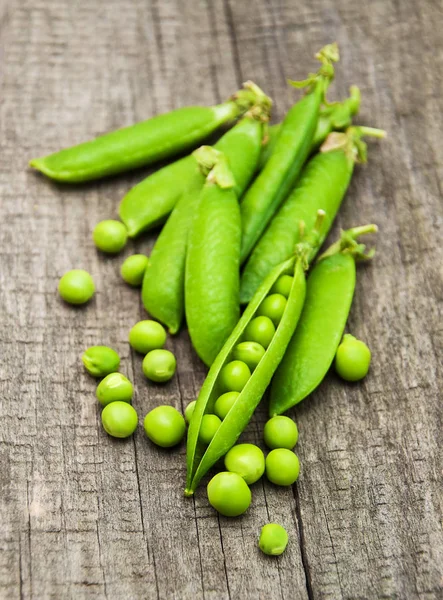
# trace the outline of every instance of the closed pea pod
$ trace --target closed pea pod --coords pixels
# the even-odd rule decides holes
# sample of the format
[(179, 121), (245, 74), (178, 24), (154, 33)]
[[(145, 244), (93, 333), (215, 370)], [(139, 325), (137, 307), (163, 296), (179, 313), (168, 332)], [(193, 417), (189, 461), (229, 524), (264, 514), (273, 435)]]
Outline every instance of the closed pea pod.
[(364, 246), (356, 242), (357, 236), (377, 231), (375, 224), (352, 229), (342, 233), (342, 238), (328, 250), (314, 267), (308, 279), (306, 300), (298, 326), (276, 373), (271, 388), (269, 414), (272, 416), (281, 414), (305, 398), (321, 383), (333, 361), (347, 321), (355, 289), (356, 271), (355, 265), (356, 259), (366, 259), (371, 257), (373, 253), (364, 254)]
[(333, 44), (322, 49), (316, 56), (323, 64), (318, 73), (310, 76), (307, 80), (299, 83), (291, 82), (297, 87), (309, 86), (308, 93), (289, 110), (283, 122), (271, 155), (264, 167), (246, 193), (241, 204), (242, 233), (241, 262), (246, 259), (263, 232), (268, 223), (292, 187), (310, 151), (318, 120), (321, 103), (324, 99), (326, 90), (334, 75), (332, 63), (338, 60), (338, 47)]
[[(337, 102), (321, 107), (317, 125), (311, 145), (311, 153), (315, 152), (318, 148), (332, 131), (344, 129), (350, 126), (352, 121), (352, 117), (358, 113), (360, 106), (360, 91), (358, 87), (354, 85), (350, 89), (350, 96), (341, 102)], [(261, 170), (264, 166), (273, 152), (282, 125), (282, 123), (271, 125), (268, 129), (268, 137), (266, 145), (263, 147), (260, 158), (259, 169)]]
[[(184, 284), (186, 255), (189, 233), (200, 199), (200, 193), (204, 183), (204, 176), (202, 173), (200, 185), (189, 191), (182, 196), (169, 217), (158, 238), (151, 253), (149, 267), (145, 274), (142, 291), (142, 300), (147, 311), (166, 325), (173, 335), (179, 330), (184, 315)], [(252, 177), (260, 152), (264, 125), (269, 117), (270, 101), (264, 94), (259, 104), (255, 107), (234, 127), (224, 135), (215, 147), (226, 155), (235, 183), (235, 192), (239, 198)]]
[(45, 157), (31, 160), (30, 165), (52, 179), (67, 182), (81, 182), (95, 179), (143, 166), (170, 157), (193, 147), (223, 124), (237, 118), (251, 106), (251, 95), (248, 89), (239, 91), (226, 102), (212, 107), (202, 107), (194, 106), (181, 108), (122, 129), (100, 136), (93, 140), (60, 151)]
[[(164, 167), (146, 178), (135, 186), (125, 195), (120, 204), (119, 214), (128, 231), (129, 237), (135, 237), (145, 231), (157, 226), (165, 221), (183, 194), (187, 193), (194, 194), (199, 192), (205, 180), (205, 176), (201, 172), (194, 156), (190, 155)], [(243, 90), (237, 93), (237, 101), (242, 105), (239, 115), (261, 102), (264, 95), (260, 88), (251, 82), (246, 82)], [(217, 149), (224, 151), (225, 144), (230, 144), (230, 131), (215, 144)]]
[[(213, 160), (213, 164), (200, 197), (196, 215), (190, 233), (186, 260), (185, 281), (185, 302), (186, 318), (192, 343), (198, 355), (207, 365), (211, 365), (239, 318), (239, 261), (241, 230), (240, 213), (232, 173), (223, 154), (209, 147), (202, 147), (195, 153), (203, 167)], [(253, 173), (258, 155), (251, 157), (243, 157), (244, 163), (249, 165), (249, 170)]]
[(366, 162), (366, 148), (360, 137), (364, 135), (384, 137), (383, 131), (365, 127), (352, 127), (345, 133), (332, 133), (327, 139), (320, 152), (307, 163), (294, 189), (272, 220), (264, 234), (255, 247), (246, 264), (242, 274), (240, 296), (241, 303), (247, 303), (263, 279), (273, 267), (289, 257), (300, 238), (300, 230), (296, 224), (303, 220), (308, 230), (312, 227), (319, 209), (324, 210), (326, 214), (321, 232), (321, 243), (328, 233), (349, 185), (356, 162)]

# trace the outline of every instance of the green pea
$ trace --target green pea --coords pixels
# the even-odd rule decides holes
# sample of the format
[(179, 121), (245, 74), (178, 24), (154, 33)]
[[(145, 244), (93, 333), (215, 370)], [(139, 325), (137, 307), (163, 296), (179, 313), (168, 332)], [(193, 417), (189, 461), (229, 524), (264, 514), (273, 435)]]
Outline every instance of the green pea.
[(238, 360), (234, 360), (226, 364), (222, 369), (219, 376), (221, 386), (226, 391), (234, 391), (241, 392), (245, 386), (251, 375), (249, 367), (243, 362)]
[(190, 422), (195, 409), (196, 404), (196, 400), (193, 400), (186, 406), (185, 411), (185, 421), (189, 424)]
[(291, 450), (296, 445), (298, 438), (298, 431), (296, 423), (291, 418), (284, 416), (276, 416), (268, 420), (264, 428), (264, 440), (266, 444), (270, 449), (285, 448)]
[(117, 401), (109, 404), (103, 409), (101, 416), (102, 423), (105, 430), (111, 436), (119, 438), (125, 438), (130, 436), (136, 429), (138, 422), (137, 414), (134, 408), (126, 402)]
[(245, 327), (244, 338), (247, 340), (253, 341), (259, 344), (266, 349), (271, 342), (275, 333), (275, 326), (269, 317), (265, 316), (258, 316), (251, 320), (249, 324)]
[(260, 306), (257, 311), (257, 315), (266, 316), (270, 318), (276, 327), (277, 327), (282, 317), (286, 307), (286, 298), (281, 294), (271, 294), (265, 298)]
[(142, 284), (145, 272), (148, 265), (148, 256), (141, 254), (135, 254), (126, 258), (121, 266), (120, 271), (122, 277), (125, 282), (134, 287), (140, 287)]
[(114, 220), (105, 220), (98, 223), (95, 227), (93, 233), (93, 240), (97, 248), (103, 252), (111, 254), (115, 254), (121, 251), (127, 243), (127, 230), (122, 222)]
[(207, 493), (209, 502), (220, 514), (230, 517), (235, 517), (244, 513), (248, 508), (251, 502), (251, 491), (243, 478), (236, 473), (226, 472), (221, 472), (214, 476), (210, 481), (207, 487)]
[(133, 348), (138, 352), (145, 355), (152, 350), (162, 348), (165, 344), (167, 335), (163, 326), (158, 322), (151, 320), (142, 320), (135, 324), (130, 331), (129, 336), (129, 342), (132, 348)]
[(64, 274), (59, 281), (58, 290), (60, 295), (65, 302), (75, 305), (83, 304), (89, 301), (95, 293), (95, 286), (92, 277), (87, 271), (80, 269), (74, 269)]
[(271, 294), (280, 294), (287, 298), (288, 298), (290, 293), (293, 281), (293, 277), (289, 275), (281, 275), (277, 280), (270, 290)]
[(275, 523), (270, 523), (262, 527), (262, 528), (259, 540), (259, 546), (264, 554), (274, 556), (281, 555), (286, 549), (288, 542), (288, 534), (284, 527)]
[(227, 392), (221, 395), (216, 401), (214, 407), (214, 411), (217, 416), (222, 420), (226, 417), (228, 413), (231, 409), (240, 393), (232, 390), (232, 392)]
[(158, 446), (168, 448), (177, 445), (183, 438), (186, 428), (185, 420), (181, 414), (172, 406), (164, 405), (157, 407), (149, 412), (144, 419), (144, 427), (147, 437)]
[(240, 342), (234, 349), (233, 354), (233, 359), (243, 361), (249, 368), (252, 372), (256, 368), (260, 361), (263, 357), (265, 353), (265, 348), (258, 343), (251, 341)]
[(142, 364), (143, 371), (146, 377), (154, 382), (161, 383), (169, 381), (174, 375), (176, 368), (176, 360), (174, 354), (168, 350), (160, 349), (156, 349), (149, 352), (145, 357)]
[(282, 486), (290, 486), (298, 479), (300, 467), (298, 457), (290, 450), (283, 448), (279, 448), (271, 451), (266, 458), (266, 477), (274, 484)]
[(104, 346), (92, 346), (83, 353), (82, 358), (83, 363), (88, 373), (95, 377), (103, 377), (111, 373), (118, 371), (120, 363), (120, 358), (116, 351), (111, 348)]
[(221, 424), (221, 421), (219, 417), (213, 414), (205, 414), (202, 418), (201, 426), (199, 434), (199, 438), (202, 443), (206, 445), (209, 445), (216, 433)]
[(118, 401), (130, 403), (133, 395), (133, 385), (125, 376), (120, 373), (111, 373), (102, 380), (97, 387), (96, 391), (96, 395), (101, 405), (105, 406), (116, 401)]
[(346, 334), (338, 347), (335, 359), (335, 368), (340, 377), (347, 381), (354, 382), (363, 379), (367, 374), (370, 366), (371, 358), (371, 352), (367, 345), (350, 334)]
[(259, 480), (265, 471), (265, 460), (264, 455), (261, 449), (255, 445), (246, 443), (236, 445), (231, 448), (226, 455), (224, 460), (225, 466), (228, 471), (236, 473), (242, 477), (248, 485), (252, 484)]

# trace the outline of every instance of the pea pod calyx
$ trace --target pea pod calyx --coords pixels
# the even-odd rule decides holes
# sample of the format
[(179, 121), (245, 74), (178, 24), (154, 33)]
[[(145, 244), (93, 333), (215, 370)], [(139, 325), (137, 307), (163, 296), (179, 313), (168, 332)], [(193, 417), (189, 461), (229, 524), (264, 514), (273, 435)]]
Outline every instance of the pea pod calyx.
[(364, 164), (367, 160), (367, 146), (362, 137), (367, 136), (381, 139), (385, 138), (387, 134), (384, 130), (363, 126), (353, 126), (348, 128), (345, 132), (332, 132), (326, 139), (320, 148), (320, 152), (324, 153), (338, 149), (342, 149), (351, 161)]
[(229, 167), (227, 158), (222, 152), (210, 146), (202, 146), (192, 153), (196, 159), (199, 167), (202, 173), (206, 178), (206, 182), (216, 184), (222, 189), (229, 189), (235, 187), (235, 180)]

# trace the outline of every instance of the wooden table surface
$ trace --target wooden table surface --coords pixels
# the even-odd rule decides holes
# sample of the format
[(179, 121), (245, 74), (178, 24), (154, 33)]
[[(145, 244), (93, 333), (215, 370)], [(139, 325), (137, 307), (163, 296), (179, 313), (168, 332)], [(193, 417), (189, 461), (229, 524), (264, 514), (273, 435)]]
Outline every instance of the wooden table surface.
[[(436, 0), (375, 0), (366, 3), (347, 0), (255, 0), (247, 2), (231, 0), (1, 0), (0, 5), (0, 406), (0, 599), (7, 599), (331, 599), (443, 599), (442, 465), (442, 365), (443, 331), (442, 177), (443, 5)], [(334, 229), (375, 221), (379, 226), (376, 260), (361, 269), (348, 329), (368, 342), (374, 354), (370, 375), (359, 385), (347, 385), (331, 374), (318, 390), (293, 412), (300, 431), (301, 477), (293, 489), (276, 488), (264, 480), (253, 486), (253, 504), (241, 519), (220, 518), (209, 506), (203, 486), (192, 501), (184, 498), (185, 446), (170, 452), (151, 446), (140, 425), (133, 439), (122, 441), (109, 438), (101, 428), (94, 381), (83, 370), (79, 356), (88, 345), (103, 343), (115, 347), (122, 356), (122, 370), (136, 383), (134, 405), (141, 417), (156, 405), (169, 402), (181, 410), (198, 392), (206, 372), (192, 350), (186, 332), (167, 342), (178, 358), (177, 376), (164, 387), (148, 384), (141, 373), (141, 359), (128, 349), (127, 334), (133, 323), (145, 316), (138, 293), (124, 285), (118, 274), (122, 257), (106, 259), (95, 251), (90, 232), (99, 219), (116, 217), (119, 200), (149, 170), (77, 187), (56, 185), (27, 169), (27, 160), (182, 105), (219, 103), (249, 78), (265, 88), (275, 101), (274, 121), (279, 121), (299, 93), (285, 85), (285, 78), (302, 78), (315, 68), (314, 52), (337, 39), (342, 55), (331, 97), (345, 97), (350, 84), (359, 84), (363, 100), (358, 122), (387, 129), (388, 140), (370, 144), (368, 165), (358, 168)], [(60, 275), (72, 268), (85, 268), (93, 274), (98, 291), (93, 302), (77, 310), (62, 303), (55, 290)], [(278, 559), (263, 556), (256, 547), (259, 529), (270, 520), (284, 524), (291, 536), (287, 552)], [(265, 415), (264, 408), (255, 416), (244, 439), (260, 442)], [(151, 250), (154, 234), (129, 244), (123, 255)]]

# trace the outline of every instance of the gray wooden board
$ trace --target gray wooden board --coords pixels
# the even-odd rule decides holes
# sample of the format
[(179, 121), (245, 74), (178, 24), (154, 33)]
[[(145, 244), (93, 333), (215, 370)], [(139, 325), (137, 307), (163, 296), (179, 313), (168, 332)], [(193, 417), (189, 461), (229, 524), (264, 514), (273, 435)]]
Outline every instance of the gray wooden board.
[[(442, 467), (442, 418), (441, 397), (443, 334), (442, 174), (443, 15), (440, 1), (376, 0), (367, 3), (338, 0), (287, 1), (179, 0), (0, 0), (0, 8), (0, 486), (0, 599), (172, 599), (363, 599), (443, 598)], [(163, 402), (182, 408), (197, 394), (205, 373), (184, 332), (166, 343), (178, 356), (178, 375), (164, 387), (148, 384), (141, 373), (141, 358), (130, 351), (126, 340), (129, 327), (144, 315), (137, 292), (126, 287), (119, 278), (120, 260), (99, 256), (92, 245), (91, 230), (99, 219), (116, 216), (119, 198), (148, 171), (77, 187), (57, 186), (27, 169), (27, 160), (178, 106), (220, 102), (246, 79), (256, 80), (275, 99), (275, 119), (279, 120), (298, 94), (285, 86), (285, 77), (301, 78), (314, 69), (313, 52), (336, 38), (343, 54), (331, 96), (344, 97), (350, 84), (359, 84), (364, 98), (359, 122), (388, 129), (387, 141), (370, 144), (369, 165), (358, 168), (332, 235), (342, 227), (374, 221), (380, 225), (375, 262), (361, 269), (348, 329), (368, 342), (374, 354), (370, 375), (360, 385), (346, 385), (331, 374), (314, 395), (293, 412), (300, 429), (301, 476), (294, 489), (278, 489), (264, 481), (253, 486), (253, 505), (244, 517), (232, 520), (216, 517), (202, 487), (193, 500), (184, 499), (185, 447), (166, 452), (149, 444), (140, 425), (132, 441), (111, 440), (101, 428), (94, 381), (83, 371), (79, 358), (85, 346), (108, 343), (122, 354), (122, 369), (136, 384), (134, 404), (140, 416)], [(98, 287), (95, 299), (84, 309), (65, 306), (55, 293), (59, 276), (74, 266), (91, 271)], [(291, 534), (287, 553), (278, 559), (264, 557), (257, 548), (258, 531), (268, 520), (283, 523)], [(266, 416), (262, 408), (243, 437), (259, 443)], [(149, 250), (156, 236), (150, 235), (128, 246), (123, 255)]]

